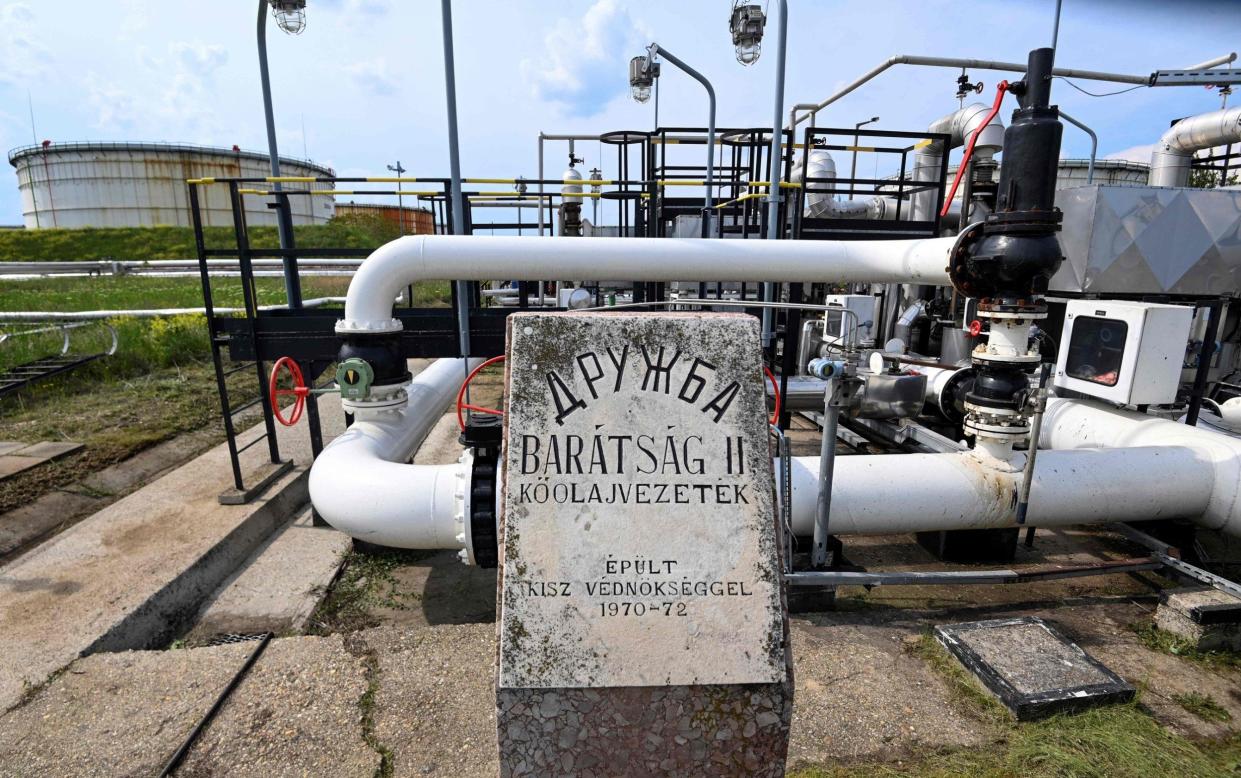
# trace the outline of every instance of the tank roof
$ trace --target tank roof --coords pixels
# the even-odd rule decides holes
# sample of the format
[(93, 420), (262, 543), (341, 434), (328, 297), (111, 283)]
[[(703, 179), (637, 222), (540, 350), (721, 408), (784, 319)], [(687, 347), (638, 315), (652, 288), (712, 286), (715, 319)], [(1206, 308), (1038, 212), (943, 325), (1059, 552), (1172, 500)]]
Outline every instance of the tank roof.
[[(263, 152), (182, 143), (122, 141), (71, 141), (67, 142), (53, 142), (46, 145), (30, 145), (14, 148), (8, 154), (9, 163), (16, 168), (19, 159), (36, 154), (83, 151), (126, 151), (160, 153), (184, 153), (242, 158), (267, 161), (270, 155)], [(279, 157), (282, 164), (296, 165), (315, 170), (326, 176), (335, 176), (335, 170), (315, 161), (283, 156)]]

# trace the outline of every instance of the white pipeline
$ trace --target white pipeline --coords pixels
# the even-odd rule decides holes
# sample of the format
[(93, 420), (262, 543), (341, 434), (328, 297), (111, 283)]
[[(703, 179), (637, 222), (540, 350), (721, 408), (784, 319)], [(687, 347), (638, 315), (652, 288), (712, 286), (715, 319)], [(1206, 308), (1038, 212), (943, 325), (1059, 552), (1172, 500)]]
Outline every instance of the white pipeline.
[(583, 241), (546, 237), (477, 236), (405, 236), (382, 246), (366, 259), (349, 286), (344, 319), (337, 323), (337, 332), (389, 332), (401, 330), (400, 322), (392, 318), (392, 301), (404, 286), (423, 280), (545, 278), (597, 281), (620, 279), (639, 281), (673, 281), (686, 278), (733, 281), (948, 284), (947, 257), (953, 245), (953, 238), (882, 241), (768, 241), (622, 238), (593, 238)]
[[(829, 532), (837, 535), (899, 533), (938, 530), (1014, 527), (1023, 456), (1019, 455), (1006, 467), (973, 451), (947, 454), (911, 454), (842, 456), (836, 459)], [(1165, 445), (1152, 447), (1041, 452), (1037, 458), (1027, 523), (1039, 527), (1200, 516), (1206, 508), (1214, 478), (1192, 449)], [(819, 467), (819, 457), (795, 457), (792, 468), (792, 524), (795, 534), (809, 536), (813, 531)]]
[[(357, 421), (323, 450), (311, 468), (309, 486), (311, 501), (322, 517), (333, 527), (357, 539), (376, 544), (400, 548), (443, 549), (461, 548), (457, 540), (459, 496), (467, 486), (468, 474), (462, 465), (418, 465), (406, 464), (451, 403), (460, 386), (464, 370), (463, 359), (440, 359), (418, 374), (407, 388), (408, 404), (403, 410), (379, 412), (371, 419)], [(482, 360), (470, 360), (472, 366)]]
[[(1097, 402), (1053, 398), (1048, 401), (1040, 442), (1042, 447), (1061, 449), (1148, 446), (1176, 446), (1192, 452), (1198, 469), (1209, 478), (1205, 487), (1200, 487), (1206, 505), (1200, 514), (1185, 512), (1184, 517), (1196, 519), (1202, 526), (1241, 536), (1241, 440), (1204, 427), (1192, 427), (1169, 420), (1114, 408)], [(1158, 500), (1165, 491), (1181, 491), (1180, 474), (1173, 472), (1149, 473), (1149, 482), (1136, 488), (1145, 499)], [(1044, 454), (1040, 453), (1038, 461), (1041, 466)], [(1123, 519), (1123, 511), (1117, 510), (1117, 516)]]

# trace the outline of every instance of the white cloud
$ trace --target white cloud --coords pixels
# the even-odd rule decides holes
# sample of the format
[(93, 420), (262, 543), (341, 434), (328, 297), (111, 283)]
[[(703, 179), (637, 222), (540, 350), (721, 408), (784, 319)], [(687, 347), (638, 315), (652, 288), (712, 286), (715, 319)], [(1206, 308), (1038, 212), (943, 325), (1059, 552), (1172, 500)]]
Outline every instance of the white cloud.
[(385, 60), (381, 58), (363, 60), (348, 66), (345, 69), (350, 78), (358, 88), (377, 96), (388, 96), (396, 93), (398, 84)]
[(173, 140), (216, 141), (225, 128), (218, 112), (212, 107), (219, 94), (216, 73), (227, 64), (228, 52), (223, 46), (183, 41), (168, 43), (166, 55), (159, 55), (141, 48), (134, 54), (143, 71), (127, 79), (124, 86), (91, 71), (87, 72), (84, 81), (87, 92), (87, 104), (93, 112), (91, 126), (101, 131), (126, 134), (143, 133)]
[(570, 116), (591, 116), (600, 112), (608, 102), (628, 90), (627, 63), (630, 57), (639, 54), (650, 36), (615, 0), (597, 0), (578, 21), (560, 20), (544, 38), (544, 50), (539, 57), (521, 61), (521, 72), (537, 98), (557, 102), (563, 105)]
[(48, 74), (54, 57), (33, 34), (34, 14), (29, 5), (18, 2), (0, 6), (0, 85), (27, 86)]
[(1131, 147), (1104, 155), (1104, 159), (1125, 160), (1144, 163), (1149, 163), (1151, 159), (1151, 155), (1154, 149), (1154, 144), (1146, 144)]

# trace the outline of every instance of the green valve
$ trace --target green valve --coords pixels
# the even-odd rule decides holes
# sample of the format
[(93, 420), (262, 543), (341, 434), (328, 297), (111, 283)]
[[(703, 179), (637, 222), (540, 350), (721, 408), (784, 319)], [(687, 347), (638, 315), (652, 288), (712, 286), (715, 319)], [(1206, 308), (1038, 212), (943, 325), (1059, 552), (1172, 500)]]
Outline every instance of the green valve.
[(342, 399), (353, 400), (364, 400), (368, 398), (374, 378), (373, 370), (367, 362), (358, 358), (350, 358), (339, 364), (336, 373), (336, 380)]

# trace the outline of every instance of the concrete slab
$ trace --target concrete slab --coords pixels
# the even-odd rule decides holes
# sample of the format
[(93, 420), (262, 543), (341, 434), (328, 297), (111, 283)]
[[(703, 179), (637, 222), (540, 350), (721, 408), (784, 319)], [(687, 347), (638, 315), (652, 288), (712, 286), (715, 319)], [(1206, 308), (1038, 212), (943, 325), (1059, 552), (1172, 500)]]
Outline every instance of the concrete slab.
[(16, 475), (43, 463), (43, 460), (27, 457), (20, 456), (13, 454), (0, 455), (0, 480)]
[[(100, 654), (79, 660), (23, 706), (0, 717), (0, 772), (9, 775), (79, 776), (156, 775), (256, 645), (243, 643), (209, 648)], [(346, 650), (339, 637), (273, 640), (188, 755), (178, 775), (280, 776), (285, 775), (371, 776), (378, 773), (380, 755), (365, 743), (358, 705), (368, 686), (366, 663)]]
[(431, 775), (467, 778), (495, 777), (499, 772), (492, 666), (495, 660), (495, 624), (442, 625), (434, 628), (377, 628), (358, 633), (356, 639), (374, 653), (379, 669), (379, 689), (375, 697), (374, 730), (376, 741), (394, 752), (394, 778)]
[(1132, 700), (1136, 690), (1041, 618), (1027, 616), (938, 626), (933, 630), (937, 640), (989, 689), (1020, 720), (1034, 720), (1058, 713), (1078, 711), (1093, 707)]
[(27, 443), (20, 441), (0, 441), (0, 455), (7, 454), (25, 447)]
[(314, 526), (310, 510), (305, 510), (297, 520), (277, 531), (206, 603), (187, 639), (191, 644), (204, 643), (214, 636), (226, 634), (250, 634), (270, 631), (276, 634), (301, 632), (331, 583), (352, 546), (352, 539), (330, 527)]
[(48, 461), (65, 456), (83, 448), (85, 444), (69, 441), (43, 441), (23, 447), (12, 453), (19, 456), (37, 458), (43, 461)]
[(0, 559), (25, 549), (53, 533), (110, 504), (126, 494), (209, 448), (223, 434), (220, 430), (209, 428), (186, 434), (147, 449), (126, 460), (92, 474), (80, 482), (43, 495), (33, 501), (0, 516)]
[(1161, 592), (1161, 600), (1155, 615), (1155, 625), (1160, 629), (1174, 634), (1189, 641), (1200, 651), (1228, 650), (1233, 651), (1241, 650), (1241, 599), (1210, 587), (1189, 587)]
[(70, 454), (83, 448), (85, 444), (70, 442), (62, 442), (44, 441), (37, 443), (20, 446), (10, 451), (4, 452), (0, 456), (0, 480), (25, 471), (34, 467)]
[[(160, 646), (186, 626), (202, 602), (279, 526), (305, 503), (309, 443), (305, 428), (279, 428), (281, 450), (300, 464), (249, 506), (221, 506), (216, 498), (230, 483), (227, 448), (222, 444), (104, 509), (0, 569), (0, 656), (0, 711), (18, 704), (27, 689), (38, 685), (79, 656), (89, 653)], [(325, 440), (343, 430), (343, 419), (333, 395), (322, 399)], [(255, 446), (246, 451), (242, 463), (252, 467), (265, 459), (265, 446)], [(261, 424), (239, 435), (242, 445), (262, 433)]]

